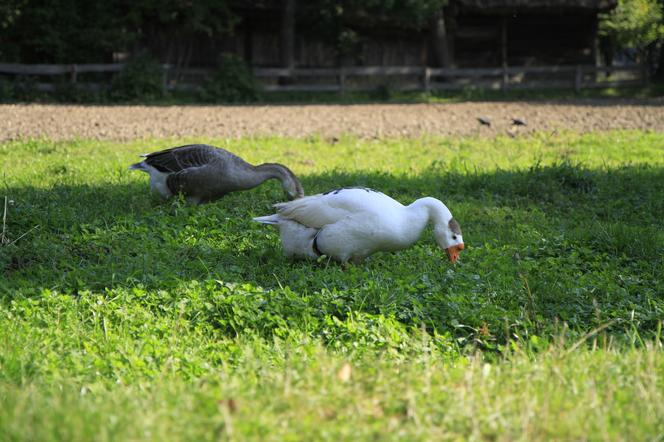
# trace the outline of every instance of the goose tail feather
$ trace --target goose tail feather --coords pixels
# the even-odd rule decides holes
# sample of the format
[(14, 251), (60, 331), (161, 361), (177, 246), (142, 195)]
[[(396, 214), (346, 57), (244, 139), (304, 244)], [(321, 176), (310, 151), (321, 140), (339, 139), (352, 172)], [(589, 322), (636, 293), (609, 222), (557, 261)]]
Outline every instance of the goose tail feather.
[(149, 172), (149, 171), (144, 162), (138, 162), (140, 163), (136, 163), (129, 166), (128, 170), (139, 170), (147, 172)]
[(267, 215), (269, 216), (254, 217), (253, 220), (260, 223), (266, 224), (275, 225), (279, 224), (280, 219), (278, 215)]

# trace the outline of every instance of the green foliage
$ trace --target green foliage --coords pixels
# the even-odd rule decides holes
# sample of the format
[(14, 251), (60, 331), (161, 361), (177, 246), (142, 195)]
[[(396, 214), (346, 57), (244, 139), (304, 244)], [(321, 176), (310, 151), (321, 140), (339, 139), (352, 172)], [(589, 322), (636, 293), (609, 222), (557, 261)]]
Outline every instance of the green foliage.
[(37, 86), (38, 80), (36, 77), (30, 76), (16, 76), (10, 86), (6, 90), (8, 94), (9, 101), (15, 101), (33, 102), (45, 100), (47, 93), (40, 91)]
[(301, 5), (300, 11), (303, 20), (311, 18), (310, 14), (314, 14), (326, 23), (339, 23), (367, 28), (379, 26), (395, 26), (405, 29), (421, 29), (426, 27), (430, 19), (447, 4), (448, 0), (346, 0), (341, 2), (329, 0), (319, 0)]
[(140, 55), (131, 59), (124, 67), (122, 71), (115, 76), (111, 84), (110, 95), (111, 99), (119, 101), (146, 100), (152, 100), (157, 99), (165, 95), (164, 82), (164, 71), (161, 65), (157, 61), (150, 57), (145, 55)]
[(121, 49), (131, 38), (122, 22), (123, 6), (120, 1), (92, 2), (81, 0), (56, 0), (45, 2), (11, 0), (0, 2), (5, 6), (0, 6), (0, 12), (5, 12), (2, 23), (3, 35), (3, 43), (0, 52), (3, 61), (14, 61), (24, 63), (58, 63), (105, 62), (112, 51)]
[[(322, 139), (152, 140), (129, 142), (22, 140), (0, 144), (3, 191), (14, 203), (8, 209), (6, 236), (13, 244), (0, 245), (0, 426), (8, 440), (191, 440), (234, 439), (426, 440), (470, 438), (508, 440), (583, 439), (594, 433), (612, 441), (625, 435), (649, 441), (664, 432), (664, 355), (660, 336), (664, 311), (664, 156), (664, 134), (618, 131), (592, 134), (540, 133), (518, 138), (440, 138), (363, 140), (345, 137), (330, 143)], [(276, 161), (288, 164), (302, 179), (308, 194), (346, 185), (371, 186), (407, 202), (427, 194), (444, 200), (461, 223), (467, 247), (458, 265), (451, 265), (427, 232), (415, 246), (397, 253), (376, 254), (362, 264), (343, 267), (332, 262), (293, 262), (283, 259), (276, 230), (251, 222), (250, 217), (269, 213), (284, 193), (275, 181), (203, 206), (188, 206), (178, 199), (162, 203), (149, 195), (146, 175), (125, 170), (147, 146), (157, 149), (195, 141), (227, 147), (252, 162)]]
[(329, 0), (318, 0), (298, 3), (298, 29), (305, 34), (314, 35), (334, 46), (340, 56), (353, 57), (356, 53), (360, 43), (364, 36), (370, 34), (372, 29), (390, 28), (405, 32), (416, 30), (421, 30), (427, 27), (431, 18), (447, 4), (447, 0), (347, 0), (343, 1)]
[(55, 0), (47, 2), (39, 2), (23, 0), (4, 0), (0, 5), (0, 28), (3, 32), (3, 43), (0, 47), (0, 57), (4, 62), (12, 61), (24, 63), (88, 63), (109, 61), (112, 52), (125, 51), (133, 47), (150, 47), (155, 37), (174, 43), (185, 36), (202, 35), (207, 37), (222, 35), (230, 31), (238, 19), (232, 12), (228, 1), (210, 0), (200, 0), (193, 2), (144, 0), (128, 2), (120, 0), (99, 1), (73, 0)]
[(199, 0), (195, 2), (184, 2), (176, 0), (159, 1), (151, 0), (133, 2), (129, 17), (137, 28), (142, 27), (147, 23), (158, 26), (171, 33), (188, 33), (201, 34), (209, 36), (216, 35), (222, 35), (231, 31), (239, 18), (231, 10), (229, 0)]
[(390, 84), (379, 84), (374, 90), (369, 93), (369, 98), (380, 101), (389, 101), (393, 95), (393, 92), (389, 85)]
[(22, 13), (22, 10), (26, 7), (27, 0), (4, 0), (0, 5), (0, 29), (6, 29), (10, 27), (17, 19)]
[(105, 101), (105, 92), (97, 92), (83, 88), (79, 85), (66, 81), (61, 81), (55, 84), (55, 90), (49, 95), (56, 101), (62, 103), (86, 103), (95, 102), (97, 103)]
[[(5, 0), (0, 3), (0, 31), (4, 37), (0, 49), (0, 60), (5, 61), (14, 60), (18, 60), (18, 53), (21, 49), (19, 44), (10, 44), (7, 40), (8, 31), (14, 27), (15, 23), (20, 16), (28, 0)], [(7, 92), (1, 89), (4, 85), (0, 78), (0, 100), (7, 100)]]
[(0, 102), (9, 102), (14, 100), (15, 96), (14, 83), (3, 76), (0, 76)]
[(612, 37), (619, 48), (632, 48), (643, 50), (649, 45), (664, 38), (664, 16), (661, 4), (656, 0), (619, 0), (617, 7), (608, 13), (602, 14), (600, 24), (600, 35)]
[[(48, 91), (40, 91), (37, 87), (37, 78), (33, 77), (18, 76), (10, 79), (0, 76), (0, 103), (25, 102), (73, 103), (107, 103), (111, 99), (118, 102), (130, 100), (124, 93), (120, 94), (113, 90), (112, 98), (104, 89), (98, 90), (90, 89), (79, 83), (77, 84), (64, 80), (57, 81), (53, 83), (55, 89)], [(148, 95), (146, 96), (134, 98), (133, 100), (140, 100), (148, 102), (153, 102), (160, 99), (167, 99), (162, 95)]]
[(251, 71), (242, 58), (232, 55), (226, 54), (221, 57), (219, 66), (212, 76), (204, 84), (201, 88), (200, 95), (200, 100), (208, 102), (244, 103), (257, 101), (259, 97), (258, 89), (258, 85)]

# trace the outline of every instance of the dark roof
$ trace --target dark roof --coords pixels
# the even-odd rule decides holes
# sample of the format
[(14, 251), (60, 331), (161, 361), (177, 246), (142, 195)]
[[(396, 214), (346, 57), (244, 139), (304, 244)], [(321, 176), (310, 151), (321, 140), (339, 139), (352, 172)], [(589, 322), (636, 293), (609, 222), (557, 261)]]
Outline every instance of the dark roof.
[(471, 10), (481, 12), (494, 13), (492, 12), (541, 11), (606, 11), (616, 6), (618, 0), (453, 0), (464, 10)]

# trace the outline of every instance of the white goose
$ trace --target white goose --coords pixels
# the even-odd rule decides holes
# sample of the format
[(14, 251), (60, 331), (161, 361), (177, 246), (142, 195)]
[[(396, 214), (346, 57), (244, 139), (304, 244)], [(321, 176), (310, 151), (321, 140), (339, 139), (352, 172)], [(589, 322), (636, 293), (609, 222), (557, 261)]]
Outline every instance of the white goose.
[(256, 222), (275, 225), (279, 230), (285, 256), (316, 259), (323, 254), (341, 262), (358, 262), (377, 251), (394, 251), (404, 249), (416, 242), (429, 222), (433, 223), (435, 240), (440, 247), (445, 250), (450, 261), (455, 262), (464, 246), (460, 227), (448, 208), (439, 200), (429, 197), (419, 199), (407, 206), (382, 193), (370, 189), (358, 188), (338, 189), (288, 202), (276, 204), (277, 214), (254, 218)]
[(150, 175), (150, 184), (152, 191), (166, 198), (181, 192), (190, 203), (197, 204), (216, 200), (230, 192), (250, 189), (271, 178), (280, 180), (290, 199), (302, 197), (304, 192), (300, 182), (290, 169), (278, 163), (265, 163), (254, 167), (236, 155), (224, 149), (202, 144), (182, 146), (142, 155), (145, 159), (141, 162), (131, 165), (128, 169), (144, 171)]

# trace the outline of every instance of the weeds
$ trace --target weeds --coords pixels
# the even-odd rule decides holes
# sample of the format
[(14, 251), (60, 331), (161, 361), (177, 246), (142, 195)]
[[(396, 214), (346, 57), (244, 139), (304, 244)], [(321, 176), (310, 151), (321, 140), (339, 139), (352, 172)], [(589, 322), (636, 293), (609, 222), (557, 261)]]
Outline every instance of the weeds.
[(7, 236), (6, 222), (7, 218), (7, 213), (8, 199), (5, 195), (4, 200), (3, 220), (2, 227), (2, 232), (0, 235), (0, 246), (3, 246), (9, 243), (9, 240)]
[(13, 246), (20, 240), (34, 230), (39, 228), (39, 224), (34, 226), (20, 235), (14, 240), (10, 240), (8, 235), (7, 224), (8, 204), (14, 205), (14, 200), (8, 200), (8, 197), (4, 196), (4, 207), (2, 221), (2, 231), (0, 234), (0, 246)]
[[(113, 80), (110, 88), (109, 95), (110, 99), (116, 101), (144, 101), (157, 100), (165, 96), (165, 90), (163, 68), (157, 61), (147, 55), (141, 54), (130, 60), (123, 68)], [(74, 98), (78, 99), (82, 96), (79, 94)]]
[(259, 86), (255, 79), (251, 70), (240, 57), (238, 57), (227, 54), (221, 57), (218, 67), (212, 76), (201, 87), (199, 93), (199, 97), (202, 101), (209, 102), (242, 103), (254, 102), (259, 99)]

